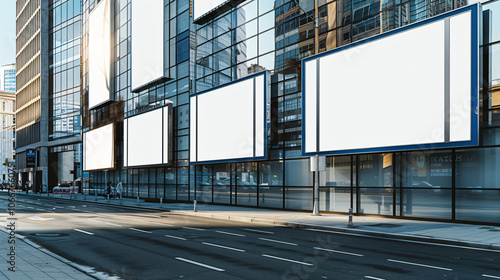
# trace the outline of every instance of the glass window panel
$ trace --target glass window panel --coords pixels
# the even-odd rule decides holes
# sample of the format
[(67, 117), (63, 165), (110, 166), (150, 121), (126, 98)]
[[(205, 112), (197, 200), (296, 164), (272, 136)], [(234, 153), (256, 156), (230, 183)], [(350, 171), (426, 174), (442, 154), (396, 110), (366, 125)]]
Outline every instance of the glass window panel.
[(274, 29), (273, 29), (259, 35), (259, 54), (263, 54), (274, 50), (275, 48), (275, 40)]
[(451, 189), (405, 189), (403, 192), (403, 216), (410, 216), (443, 219), (451, 219), (452, 213), (452, 208)]
[(357, 213), (367, 214), (388, 215), (392, 215), (392, 210), (393, 198), (392, 188), (360, 188), (360, 205)]
[(348, 213), (351, 206), (350, 201), (351, 195), (350, 193), (351, 189), (343, 187), (321, 187), (320, 190), (319, 200), (320, 206), (320, 211), (340, 212), (344, 212)]
[(258, 2), (259, 8), (259, 15), (261, 15), (267, 12), (272, 10), (274, 8), (275, 4), (276, 1), (263, 0), (259, 0)]
[(251, 1), (251, 2), (237, 10), (237, 21), (238, 25), (243, 24), (253, 19), (257, 16), (257, 1)]
[(201, 166), (196, 166), (196, 195), (195, 200), (207, 202), (212, 202), (212, 169), (210, 165), (203, 165)]
[(275, 25), (275, 14), (274, 12), (270, 12), (265, 15), (261, 16), (258, 20), (259, 20), (259, 32), (262, 32), (274, 27)]
[(326, 172), (320, 172), (320, 185), (329, 187), (336, 186), (351, 187), (351, 156), (336, 156), (334, 157), (326, 157)]
[(289, 160), (285, 161), (285, 182), (286, 186), (313, 186), (313, 174), (310, 170), (310, 166), (309, 159), (300, 159), (298, 160)]
[(259, 65), (263, 67), (268, 70), (272, 70), (275, 69), (275, 53), (273, 52), (266, 55), (259, 57), (258, 62), (259, 60)]
[(477, 222), (482, 222), (497, 223), (500, 219), (500, 198), (500, 194), (499, 190), (482, 190), (471, 188), (473, 189), (462, 189), (456, 190), (456, 219)]
[(402, 167), (403, 177), (402, 186), (405, 188), (418, 188), (422, 189), (424, 188), (437, 190), (444, 188), (451, 188), (452, 182), (452, 156), (451, 151), (441, 151), (437, 152), (417, 151), (419, 152), (402, 153)]
[(499, 89), (500, 89), (500, 43), (491, 46), (490, 50), (491, 68), (491, 81), (490, 86), (492, 90)]
[(363, 155), (359, 156), (359, 173), (358, 175), (359, 185), (363, 187), (392, 187), (393, 183), (393, 154), (389, 153), (387, 154), (381, 154)]
[(246, 59), (251, 59), (257, 56), (258, 49), (257, 46), (257, 37), (252, 37), (254, 38), (249, 39), (244, 42), (245, 45), (246, 43), (246, 52), (247, 56)]
[(483, 10), (489, 9), (492, 13), (492, 19), (490, 27), (491, 26), (492, 27), (491, 34), (491, 38), (490, 42), (493, 42), (500, 41), (500, 3), (499, 1), (495, 1), (488, 4), (483, 7)]
[(261, 207), (282, 208), (283, 208), (283, 187), (279, 186), (261, 186), (263, 187), (259, 187), (259, 206)]
[[(302, 187), (304, 188), (296, 187), (285, 187), (285, 209), (304, 210), (312, 210), (313, 204), (313, 187)], [(288, 169), (287, 172), (288, 174)]]
[[(178, 16), (177, 21), (177, 34), (179, 34), (185, 31), (189, 28), (189, 21), (190, 23), (189, 16), (189, 12), (187, 11)], [(188, 2), (189, 4), (189, 1)]]
[(483, 149), (461, 150), (456, 150), (456, 188), (468, 188), (470, 193), (482, 193), (483, 189), (496, 189), (500, 190), (500, 169), (500, 148), (481, 148)]

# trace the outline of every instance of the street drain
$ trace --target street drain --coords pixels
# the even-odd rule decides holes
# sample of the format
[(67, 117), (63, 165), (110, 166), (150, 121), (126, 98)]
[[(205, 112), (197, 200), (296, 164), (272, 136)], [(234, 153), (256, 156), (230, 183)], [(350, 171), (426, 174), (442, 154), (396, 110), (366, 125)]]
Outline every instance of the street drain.
[(66, 236), (69, 234), (57, 233), (32, 233), (34, 234), (29, 234), (31, 235), (39, 237), (59, 237)]

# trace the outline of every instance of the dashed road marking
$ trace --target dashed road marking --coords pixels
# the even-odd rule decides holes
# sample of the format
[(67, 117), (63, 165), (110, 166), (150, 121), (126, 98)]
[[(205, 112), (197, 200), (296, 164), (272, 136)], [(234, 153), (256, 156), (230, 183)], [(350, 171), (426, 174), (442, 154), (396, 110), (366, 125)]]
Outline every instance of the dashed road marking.
[(86, 234), (91, 235), (95, 235), (95, 234), (90, 232), (78, 229), (73, 229), (76, 231)]
[(437, 269), (441, 270), (452, 271), (453, 269), (446, 268), (434, 266), (422, 264), (416, 263), (414, 263), (402, 261), (390, 259), (387, 259), (387, 261), (392, 262), (400, 263), (404, 264), (417, 266), (430, 268)]
[(287, 242), (276, 240), (263, 238), (259, 238), (259, 240), (261, 240), (271, 242), (283, 244), (288, 245), (294, 246), (298, 246), (298, 244), (294, 243)]
[(264, 254), (263, 254), (262, 255), (262, 256), (275, 259), (289, 262), (300, 264), (302, 265), (313, 266), (313, 264), (309, 263), (302, 262), (294, 260), (278, 257)]
[(202, 244), (215, 247), (231, 250), (241, 252), (246, 252), (245, 250), (241, 249), (234, 248), (220, 245), (211, 243), (203, 242), (202, 243)]
[(192, 264), (203, 267), (220, 272), (226, 271), (223, 269), (219, 268), (205, 264), (190, 260), (179, 257), (175, 257), (175, 259)]
[(135, 231), (146, 233), (150, 233), (148, 234), (152, 233), (152, 232), (139, 229), (133, 228), (128, 228)]
[(245, 237), (245, 235), (234, 233), (222, 231), (215, 231), (215, 232), (223, 234), (236, 236), (241, 237)]
[(341, 251), (328, 249), (319, 247), (314, 247), (314, 249), (321, 250), (329, 252), (343, 254), (357, 256), (362, 257), (365, 255), (353, 253)]
[(186, 238), (178, 237), (177, 236), (165, 235), (167, 237), (180, 240), (185, 240), (183, 241), (188, 240)]
[(244, 230), (254, 232), (268, 234), (274, 234), (274, 232), (265, 231), (252, 229), (244, 228), (242, 229)]

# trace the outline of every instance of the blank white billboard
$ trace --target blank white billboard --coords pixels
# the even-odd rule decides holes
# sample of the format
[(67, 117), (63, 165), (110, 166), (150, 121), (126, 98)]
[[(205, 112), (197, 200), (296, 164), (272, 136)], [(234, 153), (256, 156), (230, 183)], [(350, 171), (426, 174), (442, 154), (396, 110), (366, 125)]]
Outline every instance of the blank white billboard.
[(303, 60), (303, 103), (303, 155), (319, 154), (338, 154), (404, 150), (477, 145), (478, 118), (475, 110), (478, 98), (478, 42), (477, 5), (369, 39), (359, 43)]
[(228, 1), (229, 0), (193, 0), (193, 17), (195, 21), (202, 16)]
[(89, 89), (88, 96), (89, 110), (110, 100), (111, 78), (110, 70), (111, 68), (111, 55), (110, 57), (111, 48), (110, 44), (111, 40), (111, 19), (110, 0), (103, 0), (91, 11), (89, 18), (89, 56), (88, 61)]
[(164, 77), (164, 0), (133, 0), (131, 4), (132, 6), (131, 22), (132, 26), (131, 42), (132, 66), (131, 64), (132, 76), (131, 86), (133, 90)]
[(109, 169), (114, 169), (114, 124), (112, 123), (96, 129), (91, 130), (83, 134), (83, 170), (85, 171)]
[(265, 159), (267, 151), (267, 118), (268, 78), (269, 72), (263, 72), (190, 97), (190, 162), (197, 163), (231, 161), (257, 159)]
[(139, 166), (165, 164), (169, 164), (170, 138), (170, 105), (160, 108), (125, 119), (124, 120), (124, 166)]

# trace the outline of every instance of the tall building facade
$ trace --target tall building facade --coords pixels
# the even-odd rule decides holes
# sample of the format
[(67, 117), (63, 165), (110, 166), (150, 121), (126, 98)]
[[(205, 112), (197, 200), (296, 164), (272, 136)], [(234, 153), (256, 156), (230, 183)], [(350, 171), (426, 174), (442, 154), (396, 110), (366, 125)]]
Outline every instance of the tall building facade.
[[(81, 11), (82, 5), (80, 0), (57, 0), (51, 1), (23, 0), (16, 2), (16, 32), (17, 36), (16, 45), (17, 62), (16, 117), (16, 160), (20, 182), (30, 181), (36, 191), (53, 187), (60, 181), (72, 181), (82, 175), (79, 168), (81, 144), (80, 126), (80, 79)], [(37, 168), (26, 166), (26, 151), (30, 147), (38, 150)]]
[(15, 92), (16, 90), (16, 68), (14, 63), (12, 64), (0, 66), (0, 90), (5, 91)]
[[(161, 198), (171, 201), (189, 201), (294, 210), (311, 210), (313, 206), (313, 174), (310, 170), (310, 158), (303, 155), (303, 70), (301, 61), (310, 56), (342, 48), (379, 34), (383, 34), (467, 5), (466, 1), (385, 1), (275, 0), (219, 1), (223, 4), (215, 10), (197, 14), (195, 1), (181, 0), (163, 1), (163, 53), (156, 58), (163, 63), (161, 79), (152, 79), (138, 88), (133, 86), (135, 61), (133, 57), (141, 52), (134, 48), (134, 18), (137, 1), (83, 0), (82, 49), (82, 119), (84, 172), (84, 191), (101, 193), (108, 181), (124, 184), (124, 195), (132, 197)], [(320, 173), (319, 207), (321, 211), (348, 212), (351, 207), (355, 213), (469, 222), (499, 223), (500, 179), (497, 175), (499, 167), (498, 93), (500, 36), (497, 29), (500, 10), (500, 1), (483, 2), (482, 11), (490, 10), (481, 20), (483, 27), (481, 83), (479, 145), (471, 148), (432, 148), (390, 152), (362, 152), (326, 157), (326, 171)], [(191, 134), (191, 98), (254, 75), (264, 70), (269, 72), (269, 111), (265, 117), (270, 129), (265, 160), (232, 160), (227, 162), (194, 164), (192, 140), (199, 136)], [(171, 160), (147, 164), (131, 165), (130, 145), (132, 121), (168, 104), (172, 105)], [(95, 33), (105, 35), (109, 30), (110, 61), (100, 70), (93, 70), (92, 39), (92, 18), (103, 18), (110, 26)], [(111, 158), (98, 158), (91, 152), (92, 140), (109, 138)], [(106, 94), (103, 102), (91, 101), (97, 93), (93, 78), (101, 70)], [(209, 130), (215, 135), (238, 129), (223, 122), (212, 123)], [(380, 133), (391, 128), (389, 122), (380, 124)], [(412, 59), (409, 52), (400, 59)], [(146, 73), (156, 73), (152, 66)], [(388, 113), (391, 108), (380, 108)], [(150, 153), (158, 152), (151, 147)]]
[[(14, 149), (15, 143), (15, 91), (0, 91), (0, 159), (3, 161), (8, 158), (11, 162), (15, 157)], [(0, 168), (0, 183), (7, 183), (8, 179), (8, 170), (7, 166), (3, 165)]]

